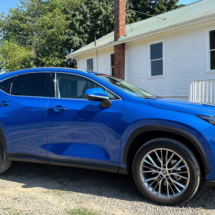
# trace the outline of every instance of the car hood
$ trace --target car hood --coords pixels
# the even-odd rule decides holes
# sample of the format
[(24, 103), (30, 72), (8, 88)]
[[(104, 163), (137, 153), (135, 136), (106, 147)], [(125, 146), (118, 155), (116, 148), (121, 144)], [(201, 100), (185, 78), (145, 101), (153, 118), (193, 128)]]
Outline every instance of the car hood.
[(153, 106), (157, 108), (159, 108), (176, 111), (183, 112), (191, 114), (204, 115), (210, 115), (215, 116), (215, 106), (203, 104), (201, 104), (189, 102), (177, 100), (167, 99), (160, 98), (158, 99), (148, 99), (147, 101)]

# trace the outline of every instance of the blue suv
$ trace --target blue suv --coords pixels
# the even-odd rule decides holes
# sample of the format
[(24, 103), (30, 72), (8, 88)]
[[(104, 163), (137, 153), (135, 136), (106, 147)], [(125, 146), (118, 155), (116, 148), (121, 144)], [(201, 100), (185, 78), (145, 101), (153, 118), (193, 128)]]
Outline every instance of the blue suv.
[(215, 149), (215, 107), (202, 104), (197, 104), (160, 98), (121, 80), (107, 75), (62, 68), (35, 68), (3, 74), (0, 79), (0, 173), (6, 172), (12, 161), (20, 161), (40, 163), (85, 168), (123, 174), (133, 174), (134, 181), (142, 194), (149, 200), (162, 205), (176, 205), (189, 200), (197, 191), (201, 177), (205, 178), (206, 185), (210, 186), (215, 185), (215, 165), (214, 161)]

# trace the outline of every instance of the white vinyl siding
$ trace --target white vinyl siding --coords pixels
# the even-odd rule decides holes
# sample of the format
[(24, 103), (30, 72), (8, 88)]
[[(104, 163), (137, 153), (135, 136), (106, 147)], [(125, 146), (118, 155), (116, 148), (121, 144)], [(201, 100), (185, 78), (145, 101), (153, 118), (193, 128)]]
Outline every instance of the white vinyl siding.
[[(151, 93), (162, 97), (179, 99), (188, 100), (189, 86), (190, 81), (194, 80), (215, 79), (215, 71), (211, 72), (208, 72), (208, 62), (207, 53), (210, 51), (206, 44), (209, 44), (209, 33), (208, 29), (215, 30), (214, 19), (206, 22), (172, 30), (164, 33), (153, 35), (126, 43), (126, 54), (125, 77), (126, 81), (135, 86), (146, 90)], [(96, 60), (96, 52), (91, 52), (88, 54), (78, 56), (78, 69), (82, 69), (86, 70), (86, 59), (94, 55), (96, 72), (107, 74), (111, 74), (111, 62), (110, 57), (114, 52), (114, 47), (97, 50), (97, 56), (98, 60)], [(150, 60), (149, 45), (158, 42), (163, 40), (163, 67), (164, 75), (151, 77), (149, 64)]]
[(96, 57), (94, 52), (90, 52), (89, 54), (82, 55), (77, 57), (77, 68), (81, 70), (87, 70), (87, 59), (93, 58), (94, 60), (94, 67), (96, 70), (95, 65), (96, 62), (95, 61)]
[(111, 63), (111, 58), (110, 60), (111, 55), (114, 51), (114, 48), (113, 47), (104, 49), (98, 51), (98, 72), (101, 73), (111, 75), (111, 69), (110, 71)]
[[(126, 64), (126, 79), (129, 83), (145, 90), (151, 93), (162, 97), (188, 100), (189, 86), (189, 81), (196, 79), (202, 79), (209, 78), (206, 72), (206, 40), (205, 29), (208, 27), (204, 25), (200, 27), (194, 26), (192, 28), (188, 27), (177, 31), (172, 31), (165, 35), (159, 35), (133, 41), (126, 44), (127, 61)], [(149, 44), (161, 39), (165, 41), (165, 45), (163, 46), (165, 55), (164, 62), (164, 66), (165, 76), (150, 77), (150, 68), (148, 64), (150, 61)], [(210, 78), (215, 78), (215, 73), (210, 75)]]
[(79, 56), (78, 57), (77, 64), (77, 68), (83, 70), (87, 70), (87, 66), (86, 63), (87, 59), (94, 58), (94, 70), (92, 71), (96, 72), (111, 75), (111, 69), (110, 71), (111, 65), (111, 54), (113, 54), (114, 50), (114, 48), (112, 47), (101, 50), (97, 50), (97, 56), (95, 51), (94, 53), (91, 52), (88, 54), (83, 55)]

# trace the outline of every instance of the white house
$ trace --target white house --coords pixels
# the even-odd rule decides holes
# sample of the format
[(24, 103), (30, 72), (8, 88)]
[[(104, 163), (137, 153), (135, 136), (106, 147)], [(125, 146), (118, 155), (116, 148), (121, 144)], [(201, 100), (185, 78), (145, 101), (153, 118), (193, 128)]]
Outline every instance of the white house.
[[(77, 60), (78, 69), (87, 70), (92, 70), (96, 72), (108, 74), (123, 78), (131, 84), (162, 97), (188, 100), (190, 89), (191, 93), (198, 86), (194, 84), (189, 90), (190, 81), (195, 80), (202, 80), (215, 79), (215, 0), (203, 0), (169, 12), (128, 25), (123, 29), (123, 21), (124, 15), (121, 10), (125, 3), (125, 0), (115, 0), (115, 31), (97, 40), (96, 46), (94, 42), (66, 56), (68, 58), (75, 57)], [(204, 93), (209, 93), (207, 88), (212, 89), (213, 83), (209, 86), (206, 82), (202, 82), (202, 89), (205, 89)]]

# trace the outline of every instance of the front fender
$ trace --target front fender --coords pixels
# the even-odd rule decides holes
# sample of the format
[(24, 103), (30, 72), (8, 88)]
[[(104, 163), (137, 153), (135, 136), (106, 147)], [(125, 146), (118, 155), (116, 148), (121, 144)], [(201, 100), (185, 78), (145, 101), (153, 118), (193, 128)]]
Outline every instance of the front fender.
[[(125, 169), (127, 166), (127, 158), (129, 150), (130, 147), (133, 141), (139, 134), (150, 131), (159, 131), (168, 132), (179, 135), (187, 139), (198, 151), (202, 159), (205, 170), (206, 175), (210, 173), (210, 166), (214, 167), (214, 160), (210, 145), (209, 144), (205, 137), (201, 134), (201, 132), (194, 128), (189, 125), (169, 120), (157, 119), (143, 119), (133, 123), (127, 127), (123, 133), (121, 141), (121, 152), (123, 152), (121, 155), (121, 164)], [(208, 156), (210, 159), (210, 163), (209, 165)]]

